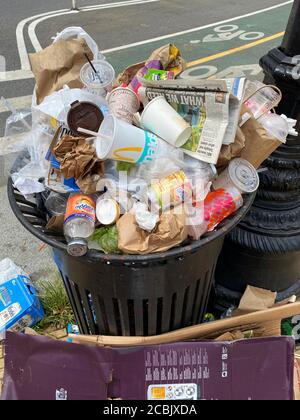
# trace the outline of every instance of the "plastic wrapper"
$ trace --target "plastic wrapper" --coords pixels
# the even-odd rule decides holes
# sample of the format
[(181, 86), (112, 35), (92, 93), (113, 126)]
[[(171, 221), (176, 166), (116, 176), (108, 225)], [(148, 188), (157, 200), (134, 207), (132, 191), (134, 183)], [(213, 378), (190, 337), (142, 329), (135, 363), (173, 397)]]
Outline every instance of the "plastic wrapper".
[(154, 213), (149, 212), (148, 209), (147, 205), (143, 203), (136, 203), (133, 208), (133, 211), (135, 214), (136, 221), (139, 227), (144, 230), (148, 232), (152, 232), (156, 227), (158, 222), (159, 222), (159, 215)]
[(3, 98), (0, 99), (11, 113), (6, 122), (4, 137), (0, 138), (0, 186), (6, 183), (12, 167), (20, 152), (24, 151), (30, 143), (30, 137), (29, 133), (31, 129), (31, 110), (29, 109), (15, 110), (8, 101)]
[(45, 188), (43, 182), (46, 178), (48, 174), (50, 165), (46, 158), (49, 147), (53, 137), (53, 131), (50, 126), (44, 122), (48, 121), (44, 113), (37, 112), (33, 112), (32, 129), (29, 134), (29, 142), (27, 147), (30, 157), (30, 162), (18, 171), (12, 174), (12, 178), (15, 185), (24, 196), (44, 191)]

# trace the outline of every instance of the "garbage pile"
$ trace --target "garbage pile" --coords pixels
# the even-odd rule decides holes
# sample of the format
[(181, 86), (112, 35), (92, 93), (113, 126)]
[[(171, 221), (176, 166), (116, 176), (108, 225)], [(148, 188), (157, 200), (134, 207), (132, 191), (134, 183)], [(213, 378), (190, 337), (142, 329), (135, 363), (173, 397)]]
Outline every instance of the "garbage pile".
[(96, 43), (80, 28), (67, 28), (54, 39), (54, 43), (43, 51), (30, 55), (36, 86), (31, 110), (13, 111), (7, 123), (5, 137), (0, 140), (0, 155), (9, 155), (26, 151), (27, 159), (11, 174), (14, 185), (25, 197), (39, 193), (44, 198), (48, 221), (47, 230), (64, 234), (70, 255), (80, 257), (92, 249), (107, 253), (144, 254), (166, 251), (187, 241), (199, 240), (203, 235), (216, 229), (219, 224), (243, 206), (243, 195), (255, 192), (259, 186), (258, 170), (271, 153), (286, 141), (288, 134), (296, 135), (294, 126), (296, 122), (273, 112), (282, 98), (278, 88), (242, 78), (222, 80), (200, 80), (179, 78), (186, 65), (177, 46), (168, 45), (156, 50), (146, 62), (133, 65), (116, 78), (114, 69), (100, 52)]

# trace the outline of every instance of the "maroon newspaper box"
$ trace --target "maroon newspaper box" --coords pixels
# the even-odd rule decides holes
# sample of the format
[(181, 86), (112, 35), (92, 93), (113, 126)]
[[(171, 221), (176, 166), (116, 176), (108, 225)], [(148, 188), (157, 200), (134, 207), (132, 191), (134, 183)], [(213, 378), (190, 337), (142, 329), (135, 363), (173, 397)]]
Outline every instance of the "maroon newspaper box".
[(37, 336), (8, 333), (5, 348), (5, 374), (2, 400), (104, 400), (112, 398), (127, 400), (177, 401), (190, 400), (293, 400), (294, 339), (281, 337), (230, 342), (189, 342), (147, 347), (123, 348), (108, 348), (80, 345), (52, 340)]

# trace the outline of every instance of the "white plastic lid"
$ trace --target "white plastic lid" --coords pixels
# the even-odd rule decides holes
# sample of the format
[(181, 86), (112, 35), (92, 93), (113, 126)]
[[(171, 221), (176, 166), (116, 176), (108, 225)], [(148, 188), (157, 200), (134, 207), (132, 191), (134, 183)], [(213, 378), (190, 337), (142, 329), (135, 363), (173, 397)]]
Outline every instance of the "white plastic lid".
[(106, 226), (111, 225), (117, 221), (119, 219), (120, 215), (120, 208), (118, 204), (115, 200), (111, 199), (102, 199), (100, 198), (97, 203), (96, 210), (97, 219), (101, 224)]
[(244, 193), (253, 193), (258, 189), (259, 185), (259, 178), (258, 174), (256, 170), (251, 163), (241, 158), (236, 158), (231, 161), (229, 165), (229, 171), (230, 177), (238, 189)]
[(283, 118), (280, 116), (276, 114), (269, 113), (269, 114), (263, 116), (259, 118), (259, 122), (265, 129), (269, 134), (277, 139), (283, 143), (285, 143), (290, 130), (288, 122)]
[(112, 84), (115, 78), (115, 70), (107, 61), (103, 60), (95, 60), (92, 62), (97, 72), (98, 76), (97, 76), (89, 63), (86, 63), (82, 68), (80, 73), (80, 77), (83, 84), (87, 87), (93, 89), (101, 89), (107, 87)]

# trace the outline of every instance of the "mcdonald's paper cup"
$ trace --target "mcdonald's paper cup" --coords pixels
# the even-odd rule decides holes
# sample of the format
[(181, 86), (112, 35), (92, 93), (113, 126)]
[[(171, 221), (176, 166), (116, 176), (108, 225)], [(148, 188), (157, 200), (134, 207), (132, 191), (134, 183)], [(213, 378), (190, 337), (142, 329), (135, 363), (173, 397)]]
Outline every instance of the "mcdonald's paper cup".
[(109, 94), (107, 99), (110, 113), (116, 117), (132, 125), (134, 114), (139, 111), (140, 103), (139, 99), (137, 96), (132, 90), (128, 88), (123, 88), (121, 87), (114, 90)]
[(144, 129), (152, 132), (176, 148), (182, 147), (190, 138), (192, 134), (192, 128), (172, 107), (161, 95), (151, 101), (145, 108), (141, 118), (141, 124)]
[(162, 140), (155, 135), (127, 123), (111, 115), (105, 116), (105, 118), (100, 128), (95, 146), (98, 159), (103, 160), (110, 159), (125, 162), (138, 164), (150, 162), (154, 159), (158, 152), (159, 148), (159, 144)]

